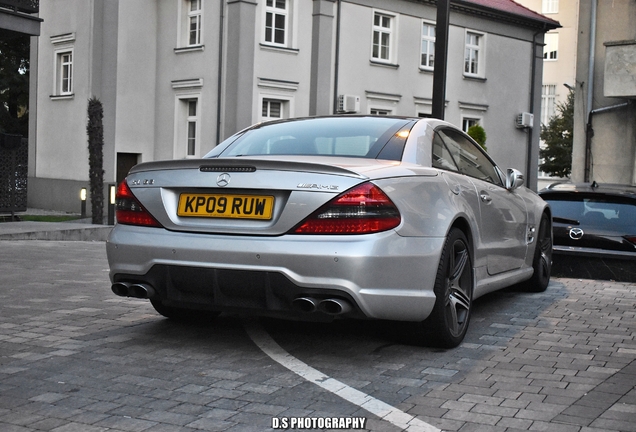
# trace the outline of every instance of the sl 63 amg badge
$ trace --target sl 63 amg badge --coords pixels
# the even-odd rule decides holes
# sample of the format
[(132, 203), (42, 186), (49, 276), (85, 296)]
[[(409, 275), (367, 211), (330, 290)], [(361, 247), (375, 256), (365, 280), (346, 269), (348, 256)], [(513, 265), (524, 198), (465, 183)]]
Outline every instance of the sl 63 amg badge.
[(338, 186), (336, 185), (323, 185), (317, 184), (301, 183), (297, 185), (297, 188), (306, 189), (331, 190), (338, 190)]
[(154, 179), (142, 179), (144, 180), (139, 179), (135, 179), (130, 182), (130, 184), (134, 186), (141, 185), (153, 185), (154, 183)]

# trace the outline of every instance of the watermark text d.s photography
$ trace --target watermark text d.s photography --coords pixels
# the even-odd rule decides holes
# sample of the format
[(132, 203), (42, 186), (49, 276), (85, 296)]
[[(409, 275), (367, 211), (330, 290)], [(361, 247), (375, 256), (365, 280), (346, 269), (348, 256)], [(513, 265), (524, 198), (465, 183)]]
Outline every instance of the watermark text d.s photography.
[(272, 429), (321, 429), (360, 430), (365, 428), (366, 418), (362, 417), (328, 417), (324, 418), (320, 417), (274, 417), (272, 420)]

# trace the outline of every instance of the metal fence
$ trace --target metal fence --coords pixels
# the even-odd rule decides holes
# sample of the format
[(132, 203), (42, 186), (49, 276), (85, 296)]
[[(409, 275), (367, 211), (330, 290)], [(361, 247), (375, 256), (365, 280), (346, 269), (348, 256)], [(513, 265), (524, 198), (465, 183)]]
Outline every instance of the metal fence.
[(28, 167), (28, 141), (19, 135), (4, 134), (0, 132), (0, 213), (8, 213), (23, 212), (27, 210), (27, 189)]

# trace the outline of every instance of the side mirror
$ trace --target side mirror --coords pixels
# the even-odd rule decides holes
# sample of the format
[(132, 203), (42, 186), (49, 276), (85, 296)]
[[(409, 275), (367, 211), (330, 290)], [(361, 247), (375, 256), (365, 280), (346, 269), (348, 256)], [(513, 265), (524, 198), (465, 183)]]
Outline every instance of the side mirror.
[(523, 185), (524, 181), (524, 177), (522, 173), (516, 169), (508, 168), (506, 175), (506, 189), (512, 191)]

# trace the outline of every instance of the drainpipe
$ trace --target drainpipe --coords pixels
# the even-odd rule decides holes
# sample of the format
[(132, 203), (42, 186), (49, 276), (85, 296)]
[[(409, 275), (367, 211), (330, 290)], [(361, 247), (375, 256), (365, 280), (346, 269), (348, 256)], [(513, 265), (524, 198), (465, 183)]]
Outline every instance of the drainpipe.
[(341, 18), (341, 0), (337, 0), (336, 34), (335, 47), (334, 72), (334, 83), (333, 106), (333, 114), (336, 114), (338, 111), (338, 98), (339, 66), (339, 60), (340, 40)]
[(587, 95), (587, 115), (586, 134), (585, 153), (584, 176), (584, 182), (590, 182), (591, 158), (591, 143), (593, 134), (592, 123), (592, 112), (594, 85), (594, 72), (595, 54), (596, 32), (597, 10), (597, 0), (592, 0), (591, 10), (590, 31), (589, 54)]
[[(532, 43), (531, 72), (531, 82), (530, 95), (529, 112), (534, 115), (534, 101), (536, 88), (535, 84), (536, 74), (536, 63), (537, 59), (536, 57), (537, 37), (546, 31), (546, 24), (544, 24), (542, 29), (534, 33)], [(530, 174), (532, 170), (532, 153), (533, 133), (531, 128), (528, 132), (527, 150), (526, 187), (529, 187)]]
[(219, 52), (218, 65), (217, 96), (217, 110), (216, 141), (216, 145), (220, 144), (221, 128), (222, 93), (223, 60), (224, 32), (224, 12), (225, 0), (220, 0), (220, 11), (219, 34)]

